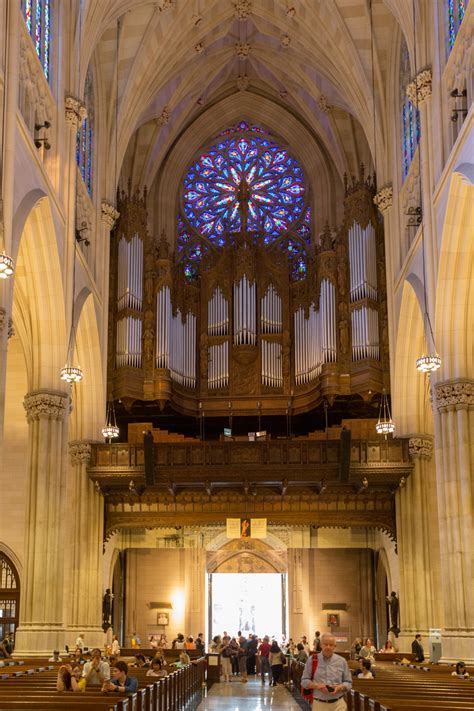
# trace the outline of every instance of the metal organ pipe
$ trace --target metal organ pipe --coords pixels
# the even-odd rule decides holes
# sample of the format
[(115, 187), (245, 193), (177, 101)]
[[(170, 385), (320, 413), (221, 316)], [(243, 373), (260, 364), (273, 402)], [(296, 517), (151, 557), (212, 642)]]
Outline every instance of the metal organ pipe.
[(272, 284), (267, 289), (266, 293), (261, 300), (261, 312), (260, 327), (262, 333), (282, 333), (282, 303), (280, 297)]
[(229, 325), (228, 303), (219, 287), (214, 292), (208, 303), (208, 335), (216, 336), (217, 335), (228, 335)]
[(228, 365), (228, 340), (220, 344), (212, 345), (209, 349), (208, 384), (208, 389), (216, 389), (228, 387), (229, 374)]
[(349, 231), (350, 284), (351, 303), (362, 299), (369, 298), (377, 301), (377, 266), (375, 232), (373, 225), (370, 222), (364, 230), (358, 223), (354, 222)]
[(156, 368), (169, 368), (169, 355), (170, 351), (169, 342), (169, 325), (171, 314), (170, 288), (166, 286), (161, 289), (157, 294), (157, 306), (156, 345)]
[(379, 342), (378, 311), (364, 305), (359, 308), (352, 311), (351, 317), (352, 329), (352, 360), (356, 361), (367, 358), (378, 359), (380, 355)]

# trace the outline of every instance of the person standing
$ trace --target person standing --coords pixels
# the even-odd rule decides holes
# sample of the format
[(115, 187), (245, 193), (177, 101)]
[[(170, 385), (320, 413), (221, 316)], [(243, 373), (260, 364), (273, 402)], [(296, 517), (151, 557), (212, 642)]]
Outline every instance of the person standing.
[(334, 652), (336, 645), (336, 641), (334, 635), (328, 633), (322, 635), (321, 642), (322, 652), (317, 655), (317, 664), (313, 675), (313, 659), (311, 655), (305, 665), (301, 681), (302, 688), (312, 689), (314, 698), (312, 707), (313, 711), (327, 711), (327, 704), (331, 703), (331, 711), (346, 711), (347, 706), (343, 696), (352, 688), (352, 681), (347, 662), (344, 658)]
[(269, 661), (271, 668), (272, 676), (272, 680), (271, 685), (276, 686), (279, 682), (283, 669), (285, 659), (284, 658), (284, 654), (275, 639), (272, 643), (269, 654)]
[(258, 652), (260, 665), (260, 671), (262, 684), (265, 684), (265, 674), (268, 674), (269, 682), (271, 684), (271, 669), (269, 661), (270, 646), (269, 641), (269, 637), (265, 636), (262, 642), (258, 648)]
[(320, 631), (315, 631), (315, 636), (313, 642), (313, 651), (317, 653), (321, 652), (322, 651), (321, 644), (321, 635)]
[(241, 634), (238, 641), (239, 646), (238, 657), (239, 671), (242, 683), (246, 683), (248, 681), (247, 674), (247, 665), (246, 667), (247, 659), (247, 642), (246, 638)]
[(415, 661), (422, 663), (425, 659), (424, 653), (424, 649), (421, 643), (422, 638), (421, 634), (416, 634), (415, 638), (412, 643), (411, 648), (412, 648), (412, 652), (415, 656)]

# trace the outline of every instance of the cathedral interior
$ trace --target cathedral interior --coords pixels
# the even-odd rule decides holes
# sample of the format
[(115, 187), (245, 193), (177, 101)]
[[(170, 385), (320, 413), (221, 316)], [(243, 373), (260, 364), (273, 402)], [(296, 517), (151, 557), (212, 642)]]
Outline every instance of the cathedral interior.
[[(336, 629), (341, 650), (356, 637), (375, 637), (380, 647), (391, 633), (400, 651), (408, 651), (415, 633), (440, 642), (442, 659), (474, 661), (474, 218), (473, 3), (466, 0), (153, 0), (0, 0), (0, 487), (4, 513), (0, 527), (0, 638), (14, 632), (16, 652), (33, 656), (63, 648), (83, 632), (89, 646), (104, 646), (103, 596), (111, 590), (111, 629), (127, 647), (132, 635), (213, 633), (213, 581), (218, 574), (278, 575), (281, 582), (282, 632), (293, 637)], [(387, 598), (393, 590), (399, 598), (399, 618), (394, 626)]]

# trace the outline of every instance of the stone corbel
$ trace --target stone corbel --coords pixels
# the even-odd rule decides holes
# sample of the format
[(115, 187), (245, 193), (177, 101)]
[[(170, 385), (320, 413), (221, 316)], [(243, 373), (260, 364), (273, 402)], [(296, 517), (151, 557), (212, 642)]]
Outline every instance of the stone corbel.
[(393, 206), (393, 189), (392, 185), (386, 185), (381, 188), (376, 194), (373, 199), (374, 203), (377, 207), (383, 214), (389, 209)]
[(65, 393), (55, 391), (39, 390), (26, 393), (23, 404), (25, 409), (28, 422), (30, 422), (41, 419), (56, 420), (64, 419), (65, 414), (69, 412), (69, 396)]
[(415, 458), (420, 458), (431, 459), (433, 451), (433, 439), (425, 435), (409, 437), (409, 451), (410, 457)]
[(432, 91), (432, 73), (431, 68), (427, 68), (418, 73), (414, 80), (407, 85), (406, 93), (413, 105), (417, 108), (419, 104), (423, 103), (427, 98), (431, 97)]
[(120, 214), (116, 209), (114, 205), (105, 200), (102, 200), (101, 205), (101, 218), (104, 223), (108, 226), (110, 230), (113, 228), (116, 221), (119, 218)]
[(69, 452), (71, 460), (71, 463), (75, 466), (84, 464), (88, 465), (90, 461), (91, 455), (91, 443), (87, 441), (81, 440), (83, 441), (73, 441), (69, 442)]
[(87, 116), (87, 110), (84, 104), (77, 98), (71, 95), (66, 95), (65, 100), (65, 115), (66, 123), (76, 130), (78, 130)]
[(459, 379), (435, 384), (435, 400), (437, 408), (441, 412), (452, 409), (468, 409), (474, 407), (474, 381), (469, 379)]

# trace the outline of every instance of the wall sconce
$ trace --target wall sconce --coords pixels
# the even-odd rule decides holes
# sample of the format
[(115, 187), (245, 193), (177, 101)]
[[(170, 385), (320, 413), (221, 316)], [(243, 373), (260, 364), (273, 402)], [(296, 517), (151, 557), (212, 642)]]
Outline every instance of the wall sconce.
[(90, 245), (90, 242), (86, 237), (82, 236), (82, 232), (87, 231), (88, 231), (89, 228), (86, 222), (82, 222), (81, 228), (76, 228), (75, 233), (76, 242), (79, 243), (83, 242), (86, 247)]
[[(460, 113), (463, 119), (467, 116), (467, 90), (465, 87), (461, 92), (456, 88), (450, 92), (451, 99), (452, 97), (455, 101), (455, 105), (451, 112), (451, 122), (457, 122)], [(456, 106), (457, 99), (461, 99), (461, 107)]]
[[(36, 148), (40, 148), (43, 144), (45, 150), (50, 150), (51, 146), (49, 142), (48, 137), (45, 135), (41, 137), (35, 137), (34, 142)], [(46, 120), (41, 124), (35, 124), (34, 128), (36, 133), (44, 129), (46, 131), (51, 127), (51, 123)]]

